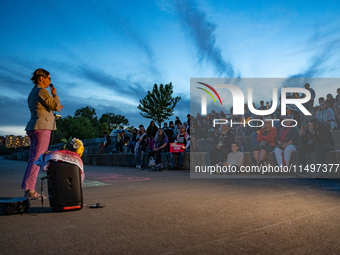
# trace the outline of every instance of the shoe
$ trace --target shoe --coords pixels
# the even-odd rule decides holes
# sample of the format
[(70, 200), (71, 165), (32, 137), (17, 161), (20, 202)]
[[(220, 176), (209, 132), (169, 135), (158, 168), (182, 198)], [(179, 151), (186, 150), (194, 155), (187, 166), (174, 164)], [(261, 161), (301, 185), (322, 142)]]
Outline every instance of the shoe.
[(139, 165), (136, 165), (137, 170), (139, 167)]
[(264, 160), (260, 160), (258, 164), (258, 167), (261, 168), (262, 168), (263, 164), (264, 166), (265, 164)]
[(38, 200), (44, 199), (48, 198), (45, 196), (41, 196), (40, 194), (35, 191), (28, 191), (30, 190), (26, 191), (25, 192), (24, 196), (30, 198), (32, 200)]
[(142, 168), (139, 164), (137, 168), (140, 169)]

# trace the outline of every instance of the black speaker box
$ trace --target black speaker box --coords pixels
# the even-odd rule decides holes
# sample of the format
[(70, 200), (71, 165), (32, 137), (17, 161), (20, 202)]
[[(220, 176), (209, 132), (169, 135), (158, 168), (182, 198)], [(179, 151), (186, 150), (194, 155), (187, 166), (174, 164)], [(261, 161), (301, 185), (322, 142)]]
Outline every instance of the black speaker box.
[(47, 173), (48, 179), (48, 190), (50, 206), (52, 210), (58, 212), (74, 210), (78, 210), (82, 209), (83, 205), (83, 197), (81, 179), (81, 171), (79, 167), (75, 165), (60, 161), (56, 162), (51, 160), (49, 169)]

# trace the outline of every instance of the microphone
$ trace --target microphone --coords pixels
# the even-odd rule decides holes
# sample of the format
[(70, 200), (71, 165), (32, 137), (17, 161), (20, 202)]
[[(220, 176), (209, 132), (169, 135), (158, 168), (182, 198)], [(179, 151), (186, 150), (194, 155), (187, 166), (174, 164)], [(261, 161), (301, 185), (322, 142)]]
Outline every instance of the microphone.
[(50, 86), (51, 89), (53, 86), (52, 82), (49, 86)]

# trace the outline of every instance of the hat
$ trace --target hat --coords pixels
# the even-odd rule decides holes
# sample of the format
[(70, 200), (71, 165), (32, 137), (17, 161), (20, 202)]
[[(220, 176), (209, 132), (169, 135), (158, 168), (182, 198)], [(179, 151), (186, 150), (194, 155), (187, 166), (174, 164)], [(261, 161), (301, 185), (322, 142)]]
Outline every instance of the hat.
[(180, 128), (185, 128), (185, 126), (184, 125), (180, 125), (179, 129)]
[(188, 126), (188, 123), (186, 122), (182, 123), (185, 125), (186, 123)]
[(286, 105), (287, 108), (294, 111), (298, 111), (296, 107), (294, 106), (296, 105)]

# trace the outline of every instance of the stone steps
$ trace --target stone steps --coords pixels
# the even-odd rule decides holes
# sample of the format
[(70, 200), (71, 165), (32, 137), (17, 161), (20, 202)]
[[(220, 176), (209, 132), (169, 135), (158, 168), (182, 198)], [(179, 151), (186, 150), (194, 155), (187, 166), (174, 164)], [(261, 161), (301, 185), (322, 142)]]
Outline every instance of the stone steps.
[[(134, 154), (87, 154), (82, 157), (84, 164), (91, 165), (98, 165), (119, 166), (134, 167), (135, 163)], [(183, 169), (190, 170), (190, 163), (197, 165), (210, 165), (209, 152), (191, 152), (185, 154), (183, 165)], [(328, 154), (327, 162), (330, 164), (340, 164), (340, 150), (332, 150)], [(315, 150), (315, 152), (307, 153), (307, 159), (308, 164), (316, 164), (318, 161), (318, 154)], [(251, 152), (244, 152), (244, 166), (250, 166), (254, 165), (254, 164), (251, 158)], [(293, 152), (290, 164), (298, 165), (298, 157), (297, 152)], [(276, 158), (273, 152), (267, 154), (266, 161), (271, 161), (277, 164)], [(148, 152), (144, 156), (144, 166), (148, 166)], [(162, 156), (165, 157), (169, 155), (169, 153), (162, 153)], [(340, 173), (340, 167), (339, 170)]]

